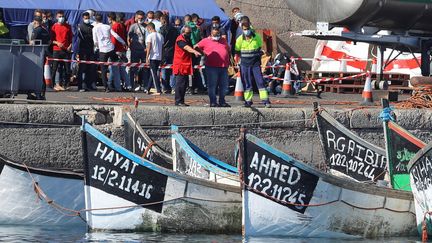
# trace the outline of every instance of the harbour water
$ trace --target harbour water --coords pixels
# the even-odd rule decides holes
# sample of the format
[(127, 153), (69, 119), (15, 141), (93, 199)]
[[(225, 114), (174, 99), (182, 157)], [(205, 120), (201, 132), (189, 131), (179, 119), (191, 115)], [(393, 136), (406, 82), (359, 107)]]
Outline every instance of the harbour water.
[(223, 243), (221, 242), (234, 243), (246, 242), (249, 243), (300, 243), (322, 243), (345, 242), (355, 243), (360, 242), (388, 242), (395, 243), (416, 242), (421, 239), (416, 237), (404, 238), (385, 238), (372, 240), (370, 239), (345, 240), (327, 239), (295, 238), (252, 238), (244, 239), (239, 235), (215, 235), (193, 234), (172, 234), (150, 233), (87, 233), (86, 228), (75, 228), (67, 229), (59, 227), (35, 227), (13, 226), (0, 226), (0, 242), (60, 242), (76, 242), (80, 243), (91, 242), (164, 242), (168, 243), (181, 242), (189, 242), (191, 243), (200, 242)]

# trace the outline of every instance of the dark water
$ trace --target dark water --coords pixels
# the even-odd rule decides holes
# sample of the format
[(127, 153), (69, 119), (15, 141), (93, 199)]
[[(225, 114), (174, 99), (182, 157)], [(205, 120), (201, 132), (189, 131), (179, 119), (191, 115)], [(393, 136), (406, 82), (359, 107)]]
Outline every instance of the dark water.
[(374, 240), (350, 240), (295, 238), (252, 238), (244, 239), (239, 235), (222, 235), (178, 234), (141, 233), (87, 233), (85, 228), (80, 228), (66, 229), (57, 227), (33, 227), (11, 226), (0, 226), (0, 242), (80, 242), (158, 242), (166, 242), (170, 243), (179, 242), (192, 242), (190, 243), (200, 242), (223, 243), (221, 242), (234, 243), (246, 242), (255, 243), (277, 243), (281, 242), (294, 243), (300, 242), (301, 243), (319, 243), (348, 242), (352, 243), (361, 242), (393, 242), (391, 243), (415, 242), (421, 239), (417, 238), (386, 238)]

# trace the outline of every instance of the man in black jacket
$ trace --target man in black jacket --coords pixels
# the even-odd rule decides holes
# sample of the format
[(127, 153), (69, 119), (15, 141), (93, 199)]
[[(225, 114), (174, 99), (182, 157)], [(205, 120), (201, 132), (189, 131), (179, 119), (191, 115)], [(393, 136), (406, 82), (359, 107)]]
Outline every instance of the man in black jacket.
[[(160, 32), (164, 38), (162, 65), (168, 65), (173, 63), (174, 51), (174, 47), (178, 34), (177, 29), (172, 26), (169, 22), (169, 18), (168, 15), (162, 15), (160, 19), (162, 25), (160, 29)], [(165, 93), (171, 93), (173, 87), (175, 86), (171, 68), (169, 69), (162, 69), (162, 85)]]
[[(78, 26), (77, 31), (78, 45), (77, 43), (78, 50), (76, 50), (78, 60), (82, 60), (91, 61), (95, 60), (94, 47), (92, 32), (93, 26), (90, 20), (90, 15), (87, 11), (82, 14), (82, 22)], [(77, 79), (78, 83), (78, 90), (82, 92), (88, 90), (96, 88), (95, 82), (96, 72), (95, 66), (90, 64), (79, 64)], [(83, 74), (85, 74), (85, 88), (83, 85)]]

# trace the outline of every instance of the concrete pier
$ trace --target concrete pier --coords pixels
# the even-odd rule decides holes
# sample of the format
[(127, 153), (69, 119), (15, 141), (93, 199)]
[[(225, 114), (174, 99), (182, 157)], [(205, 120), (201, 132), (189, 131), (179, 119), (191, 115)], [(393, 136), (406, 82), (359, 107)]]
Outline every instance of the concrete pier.
[[(246, 124), (249, 132), (263, 139), (273, 146), (303, 161), (317, 166), (322, 162), (322, 152), (317, 131), (312, 122), (313, 108), (276, 108), (272, 109), (223, 108), (193, 107), (181, 108), (169, 106), (141, 106), (136, 110), (127, 106), (81, 105), (51, 105), (1, 104), (0, 109), (0, 153), (18, 162), (23, 162), (32, 166), (82, 169), (82, 158), (80, 128), (81, 121), (80, 116), (86, 115), (88, 120), (98, 129), (118, 143), (124, 145), (124, 137), (122, 123), (122, 113), (129, 110), (153, 139), (166, 150), (171, 151), (171, 145), (169, 125), (173, 124), (186, 127), (180, 127), (180, 132), (198, 146), (208, 153), (226, 162), (234, 163), (234, 146), (239, 134), (239, 124)], [(382, 124), (378, 117), (381, 110), (379, 107), (367, 109), (339, 108), (323, 107), (339, 121), (368, 141), (384, 148), (384, 142)], [(432, 110), (423, 109), (421, 110), (396, 110), (398, 123), (426, 142), (430, 141), (432, 129)], [(215, 127), (208, 127), (204, 125), (215, 125)]]

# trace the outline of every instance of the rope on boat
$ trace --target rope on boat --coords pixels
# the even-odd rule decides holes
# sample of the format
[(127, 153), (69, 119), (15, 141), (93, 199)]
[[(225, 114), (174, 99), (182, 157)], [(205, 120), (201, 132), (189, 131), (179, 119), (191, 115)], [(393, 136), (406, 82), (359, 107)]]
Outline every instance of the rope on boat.
[(60, 213), (65, 216), (72, 217), (78, 217), (82, 220), (87, 224), (88, 224), (82, 215), (82, 213), (92, 211), (110, 210), (131, 208), (152, 206), (154, 205), (172, 202), (178, 200), (193, 200), (210, 202), (221, 203), (241, 203), (241, 201), (234, 200), (230, 201), (215, 200), (200, 198), (190, 197), (184, 196), (171, 199), (154, 202), (139, 204), (123, 206), (99, 208), (82, 209), (78, 210), (67, 208), (62, 206), (58, 204), (53, 200), (48, 197), (48, 196), (39, 185), (31, 173), (29, 169), (25, 163), (23, 164), (27, 171), (32, 181), (33, 189), (38, 199), (46, 202), (50, 206)]
[(31, 173), (28, 167), (24, 162), (23, 165), (26, 169), (32, 181), (33, 189), (36, 194), (37, 198), (44, 201), (50, 206), (51, 206), (57, 211), (65, 216), (72, 217), (78, 217), (86, 223), (87, 223), (80, 213), (80, 211), (75, 210), (64, 207), (58, 204), (53, 200), (49, 198), (39, 185)]
[(258, 194), (266, 198), (274, 201), (278, 203), (282, 204), (286, 206), (307, 207), (316, 207), (323, 206), (331, 204), (338, 202), (341, 202), (351, 207), (362, 210), (377, 210), (382, 209), (390, 211), (397, 213), (408, 213), (415, 214), (409, 210), (403, 210), (403, 211), (391, 209), (383, 206), (370, 208), (357, 206), (350, 203), (344, 200), (337, 199), (335, 200), (322, 203), (312, 204), (302, 204), (287, 202), (268, 195), (260, 191), (255, 189), (244, 183), (244, 181), (241, 181), (241, 184), (248, 189), (248, 190)]
[(266, 194), (248, 185), (244, 181), (244, 173), (242, 168), (243, 166), (243, 155), (242, 151), (244, 151), (244, 142), (243, 138), (244, 134), (244, 129), (242, 129), (240, 138), (237, 140), (239, 148), (239, 152), (237, 160), (240, 182), (242, 186), (248, 190), (257, 194), (263, 197), (281, 204), (286, 206), (307, 207), (318, 207), (327, 205), (332, 204), (337, 202), (341, 202), (349, 206), (357, 209), (366, 210), (377, 210), (382, 209), (390, 211), (397, 213), (409, 213), (416, 215), (408, 209), (403, 211), (396, 210), (385, 207), (385, 204), (380, 207), (369, 208), (357, 206), (339, 198), (338, 199), (326, 202), (313, 204), (303, 204), (287, 202)]
[[(146, 147), (144, 152), (142, 156), (142, 158), (146, 158), (148, 153), (153, 146), (158, 144), (154, 141), (151, 141)], [(135, 131), (134, 132), (135, 134)]]
[(427, 223), (427, 218), (426, 218), (429, 214), (429, 216), (432, 215), (432, 211), (427, 211), (429, 212), (425, 212), (423, 219), (422, 226), (422, 242), (427, 242), (428, 240)]

